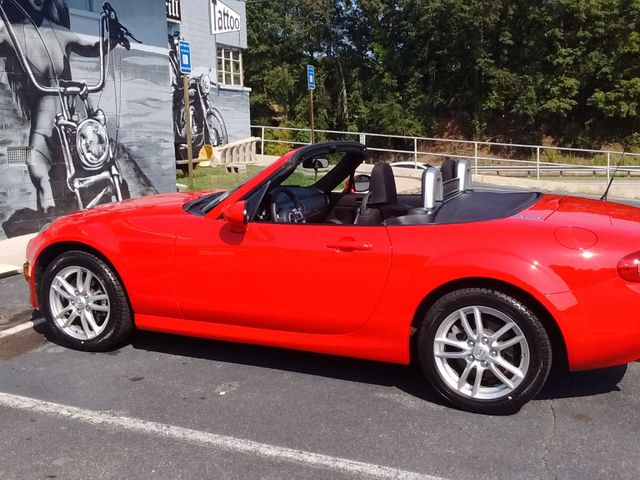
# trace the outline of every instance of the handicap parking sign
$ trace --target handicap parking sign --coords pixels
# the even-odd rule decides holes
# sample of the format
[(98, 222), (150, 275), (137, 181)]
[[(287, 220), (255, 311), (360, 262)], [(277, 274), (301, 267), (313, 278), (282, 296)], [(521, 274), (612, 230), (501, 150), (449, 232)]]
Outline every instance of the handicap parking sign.
[(182, 74), (191, 74), (191, 59), (190, 46), (189, 42), (185, 41), (180, 41), (179, 46), (180, 70)]

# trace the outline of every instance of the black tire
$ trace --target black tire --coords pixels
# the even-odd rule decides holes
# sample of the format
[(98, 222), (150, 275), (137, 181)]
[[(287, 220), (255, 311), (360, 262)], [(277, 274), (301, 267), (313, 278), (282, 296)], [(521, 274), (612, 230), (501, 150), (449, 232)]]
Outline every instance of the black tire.
[[(110, 350), (123, 345), (130, 338), (133, 328), (132, 314), (129, 302), (121, 281), (110, 266), (97, 256), (83, 251), (69, 251), (55, 258), (47, 268), (43, 276), (42, 287), (40, 294), (40, 303), (50, 331), (61, 344), (74, 349), (94, 352)], [(109, 313), (105, 320), (100, 325), (103, 330), (93, 338), (83, 339), (75, 338), (66, 332), (54, 319), (50, 294), (54, 280), (59, 273), (70, 267), (80, 267), (89, 271), (102, 285), (108, 298)]]
[[(421, 367), (430, 384), (446, 399), (460, 409), (477, 413), (499, 415), (516, 413), (523, 405), (537, 394), (548, 377), (552, 361), (552, 349), (547, 331), (535, 314), (524, 303), (500, 291), (484, 288), (468, 288), (447, 293), (432, 305), (420, 327), (418, 337), (418, 353)], [(488, 312), (481, 322), (499, 326), (500, 318), (491, 314), (491, 310), (499, 312), (514, 322), (521, 333), (511, 332), (512, 337), (525, 337), (529, 355), (524, 354), (525, 348), (520, 344), (505, 350), (508, 354), (516, 350), (513, 359), (522, 362), (528, 357), (527, 367), (523, 377), (512, 376), (510, 379), (521, 383), (507, 386), (490, 370), (497, 367), (496, 356), (503, 360), (502, 353), (492, 349), (493, 341), (486, 345), (475, 345), (475, 338), (468, 336), (461, 327), (462, 323), (451, 323), (460, 310), (477, 306)], [(441, 328), (448, 332), (457, 332), (451, 340), (474, 344), (474, 349), (460, 359), (437, 360), (435, 343), (436, 335)], [(503, 395), (500, 391), (495, 394), (499, 398), (474, 398), (470, 379), (475, 379), (480, 368), (479, 364), (491, 367), (480, 374), (481, 388), (485, 387), (484, 382), (488, 382), (487, 388), (514, 388)], [(461, 392), (450, 383), (454, 383), (456, 374), (459, 380), (468, 366), (469, 372)], [(464, 313), (472, 330), (475, 330), (475, 315)], [(445, 353), (464, 352), (463, 348), (444, 346)], [(451, 367), (452, 375), (447, 373), (447, 368), (438, 368), (444, 363)], [(512, 374), (500, 367), (500, 373)], [(491, 326), (484, 330), (495, 333)], [(447, 330), (447, 325), (451, 325), (453, 330)], [(448, 374), (449, 384), (445, 378)]]

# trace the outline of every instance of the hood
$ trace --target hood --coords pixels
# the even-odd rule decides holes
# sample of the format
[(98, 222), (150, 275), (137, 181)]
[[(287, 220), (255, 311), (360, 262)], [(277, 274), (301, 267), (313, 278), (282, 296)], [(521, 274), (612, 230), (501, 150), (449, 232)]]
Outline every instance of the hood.
[(156, 218), (160, 216), (167, 216), (186, 215), (182, 207), (186, 202), (210, 193), (210, 191), (199, 192), (162, 194), (131, 199), (120, 202), (101, 205), (64, 216), (57, 219), (51, 224), (53, 230), (73, 225), (79, 225), (96, 222), (112, 223), (122, 220), (126, 222), (142, 218)]

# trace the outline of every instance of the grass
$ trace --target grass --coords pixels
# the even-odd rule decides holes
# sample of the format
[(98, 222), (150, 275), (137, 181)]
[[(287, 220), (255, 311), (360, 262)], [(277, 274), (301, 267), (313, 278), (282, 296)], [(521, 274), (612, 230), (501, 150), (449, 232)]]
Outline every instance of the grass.
[[(235, 174), (227, 172), (225, 166), (205, 167), (199, 167), (194, 170), (194, 188), (197, 190), (211, 190), (222, 189), (227, 190), (243, 182), (257, 174), (264, 167), (253, 165), (247, 165), (247, 171)], [(188, 176), (177, 169), (177, 183), (188, 185)]]
[[(246, 172), (234, 174), (227, 172), (225, 166), (203, 167), (199, 167), (194, 170), (194, 190), (226, 190), (244, 182), (255, 175), (265, 167), (254, 165), (248, 165)], [(316, 183), (316, 179), (315, 174), (311, 171), (305, 171), (299, 168), (281, 184), (287, 186), (310, 186)], [(177, 169), (176, 180), (178, 184), (188, 185), (188, 176), (181, 171)], [(325, 170), (318, 173), (318, 180), (326, 174)], [(338, 188), (341, 190), (344, 188), (344, 181)]]

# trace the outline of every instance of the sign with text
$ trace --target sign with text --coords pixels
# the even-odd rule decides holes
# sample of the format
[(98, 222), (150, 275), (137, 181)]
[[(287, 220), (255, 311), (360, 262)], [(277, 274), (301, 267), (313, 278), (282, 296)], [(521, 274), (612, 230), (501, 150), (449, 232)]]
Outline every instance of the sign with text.
[(190, 46), (189, 42), (185, 41), (180, 41), (179, 46), (180, 70), (182, 74), (191, 74), (191, 57)]
[(211, 31), (213, 35), (217, 34), (240, 31), (241, 27), (241, 16), (236, 12), (219, 0), (211, 0)]
[(181, 9), (180, 0), (166, 0), (166, 11), (168, 20), (174, 22), (181, 22)]
[(315, 69), (313, 65), (308, 65), (307, 68), (307, 72), (308, 88), (309, 90), (313, 90), (316, 88), (316, 84)]

